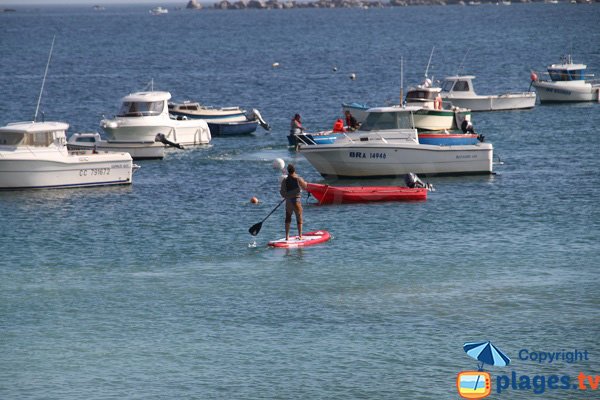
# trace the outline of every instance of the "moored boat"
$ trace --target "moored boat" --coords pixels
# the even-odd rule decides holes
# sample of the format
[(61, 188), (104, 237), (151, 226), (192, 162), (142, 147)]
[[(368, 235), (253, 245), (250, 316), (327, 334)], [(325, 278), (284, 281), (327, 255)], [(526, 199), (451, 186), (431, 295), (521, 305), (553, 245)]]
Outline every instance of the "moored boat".
[(428, 188), (413, 188), (402, 186), (333, 186), (322, 184), (308, 183), (307, 191), (317, 199), (320, 204), (364, 203), (369, 202), (402, 201), (421, 201), (426, 200)]
[(600, 80), (586, 80), (586, 77), (591, 77), (594, 75), (585, 73), (587, 68), (586, 64), (574, 64), (571, 55), (564, 55), (559, 64), (553, 64), (547, 67), (547, 73), (551, 80), (546, 80), (539, 79), (538, 74), (534, 72), (531, 73), (532, 85), (537, 93), (541, 103), (558, 102), (577, 102), (600, 101)]
[(122, 105), (119, 114), (111, 119), (103, 119), (100, 124), (107, 136), (108, 140), (126, 142), (154, 142), (160, 133), (169, 141), (180, 146), (208, 144), (211, 140), (211, 134), (207, 123), (203, 120), (186, 120), (169, 117), (168, 100), (172, 97), (169, 92), (159, 91), (136, 92), (122, 98)]
[(347, 178), (386, 177), (395, 177), (413, 172), (420, 175), (453, 175), (476, 174), (492, 174), (493, 146), (489, 143), (482, 143), (463, 145), (441, 145), (419, 144), (417, 129), (411, 128), (411, 110), (392, 107), (383, 107), (369, 110), (369, 116), (362, 126), (360, 131), (347, 133), (332, 144), (314, 144), (310, 145), (300, 144), (298, 150), (323, 177), (333, 176)]
[(455, 106), (469, 109), (473, 111), (495, 111), (512, 110), (529, 109), (535, 107), (536, 96), (536, 92), (520, 92), (508, 93), (497, 95), (479, 95), (474, 91), (473, 80), (476, 76), (468, 75), (464, 76), (450, 76), (445, 78), (441, 88), (441, 96), (443, 100), (451, 102)]
[(20, 122), (12, 123), (0, 128), (0, 189), (24, 189), (57, 188), (132, 184), (133, 171), (138, 168), (132, 162), (132, 157), (126, 152), (95, 153), (90, 151), (69, 152), (66, 145), (66, 131), (69, 125), (64, 122)]
[(168, 106), (170, 114), (178, 118), (197, 119), (203, 120), (207, 122), (212, 135), (218, 135), (222, 136), (251, 134), (256, 130), (259, 124), (266, 130), (270, 130), (270, 126), (262, 117), (261, 113), (257, 110), (253, 109), (249, 112), (239, 107), (216, 107), (204, 106), (197, 102), (186, 101), (182, 103), (169, 102)]
[(128, 152), (134, 160), (153, 159), (164, 159), (165, 147), (164, 143), (157, 141), (140, 141), (130, 142), (105, 140), (96, 132), (75, 133), (68, 138), (67, 147), (70, 150), (90, 150), (96, 152)]

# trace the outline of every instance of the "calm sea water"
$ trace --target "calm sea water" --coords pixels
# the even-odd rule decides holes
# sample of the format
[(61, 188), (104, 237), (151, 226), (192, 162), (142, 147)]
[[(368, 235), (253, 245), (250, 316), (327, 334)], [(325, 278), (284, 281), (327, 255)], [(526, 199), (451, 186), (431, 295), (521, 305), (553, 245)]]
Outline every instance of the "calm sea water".
[[(600, 374), (598, 265), (600, 261), (599, 104), (538, 106), (530, 111), (475, 114), (475, 124), (503, 162), (492, 177), (431, 178), (436, 189), (426, 202), (327, 206), (305, 205), (305, 230), (328, 229), (335, 238), (325, 245), (291, 251), (268, 249), (265, 242), (284, 235), (281, 210), (268, 219), (256, 239), (246, 231), (278, 203), (278, 178), (270, 163), (277, 157), (297, 164), (300, 174), (313, 183), (324, 181), (308, 162), (285, 147), (289, 118), (298, 111), (311, 131), (330, 127), (345, 100), (377, 104), (396, 102), (400, 85), (400, 58), (404, 58), (404, 86), (420, 83), (431, 51), (436, 46), (429, 72), (435, 79), (460, 71), (477, 75), (476, 88), (480, 93), (528, 90), (530, 69), (541, 71), (567, 51), (600, 74), (600, 6), (517, 4), (510, 6), (418, 7), (369, 10), (173, 11), (162, 17), (149, 16), (148, 7), (109, 7), (102, 13), (87, 8), (20, 8), (14, 13), (0, 14), (0, 124), (32, 118), (53, 34), (57, 38), (41, 105), (46, 119), (70, 122), (72, 132), (97, 130), (101, 116), (115, 114), (121, 97), (153, 81), (155, 90), (169, 90), (177, 100), (192, 99), (214, 106), (240, 106), (259, 109), (274, 129), (248, 137), (215, 138), (209, 146), (169, 152), (163, 161), (143, 161), (131, 187), (11, 192), (0, 193), (0, 399), (142, 399), (177, 398), (216, 399), (456, 399), (456, 373), (476, 368), (476, 362), (462, 351), (464, 341), (490, 340), (514, 360), (508, 367), (485, 366), (492, 374), (492, 398), (595, 399), (598, 392), (558, 389), (496, 391), (498, 375), (569, 375), (575, 384), (578, 373)], [(518, 359), (522, 349), (546, 352), (588, 350), (589, 361), (541, 363)], [(248, 203), (253, 195), (262, 200), (258, 206)]]

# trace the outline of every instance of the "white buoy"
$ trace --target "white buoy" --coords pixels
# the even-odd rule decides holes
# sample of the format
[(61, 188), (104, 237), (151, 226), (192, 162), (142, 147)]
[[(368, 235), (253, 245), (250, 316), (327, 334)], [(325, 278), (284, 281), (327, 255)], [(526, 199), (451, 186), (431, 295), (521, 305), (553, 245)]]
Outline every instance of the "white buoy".
[(276, 68), (280, 66), (281, 65), (277, 62), (274, 62), (272, 65), (273, 68)]
[(334, 73), (335, 72), (339, 69), (335, 66), (333, 68)]
[(281, 171), (284, 169), (285, 165), (284, 159), (278, 158), (274, 160), (272, 165), (275, 170)]
[(355, 80), (356, 78), (356, 74), (354, 73), (353, 72), (350, 76), (351, 81), (352, 80)]

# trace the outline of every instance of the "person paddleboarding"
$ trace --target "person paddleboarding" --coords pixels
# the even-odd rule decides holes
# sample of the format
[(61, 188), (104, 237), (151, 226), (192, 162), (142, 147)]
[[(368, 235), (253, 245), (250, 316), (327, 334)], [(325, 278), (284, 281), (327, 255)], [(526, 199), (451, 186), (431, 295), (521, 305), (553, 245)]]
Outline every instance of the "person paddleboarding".
[(285, 200), (286, 205), (285, 220), (285, 229), (286, 241), (289, 240), (289, 234), (292, 217), (292, 214), (295, 214), (296, 218), (299, 239), (302, 240), (302, 219), (303, 209), (301, 203), (301, 197), (302, 189), (307, 189), (307, 183), (301, 177), (296, 174), (296, 170), (294, 164), (288, 164), (287, 166), (288, 176), (282, 180), (280, 187), (280, 194)]

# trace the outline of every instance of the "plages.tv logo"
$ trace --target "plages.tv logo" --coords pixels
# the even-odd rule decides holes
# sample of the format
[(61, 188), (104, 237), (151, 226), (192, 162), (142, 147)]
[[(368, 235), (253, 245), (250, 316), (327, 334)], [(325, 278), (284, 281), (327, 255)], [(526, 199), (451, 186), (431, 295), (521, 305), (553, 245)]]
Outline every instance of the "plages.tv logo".
[(477, 365), (478, 367), (477, 371), (462, 371), (458, 373), (456, 382), (458, 393), (461, 397), (468, 399), (481, 399), (490, 395), (491, 391), (491, 375), (483, 370), (485, 364), (496, 366), (507, 366), (510, 362), (510, 358), (503, 353), (489, 341), (471, 342), (463, 344), (463, 349), (468, 355), (478, 361)]

